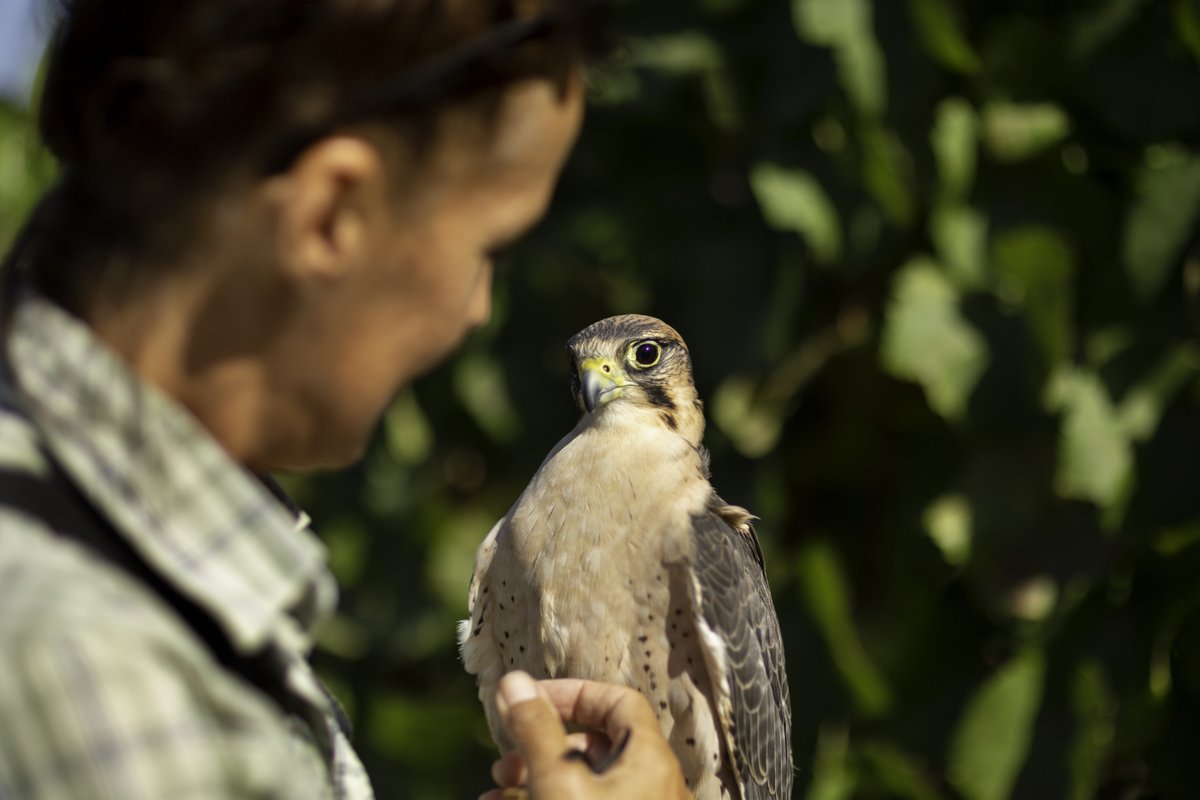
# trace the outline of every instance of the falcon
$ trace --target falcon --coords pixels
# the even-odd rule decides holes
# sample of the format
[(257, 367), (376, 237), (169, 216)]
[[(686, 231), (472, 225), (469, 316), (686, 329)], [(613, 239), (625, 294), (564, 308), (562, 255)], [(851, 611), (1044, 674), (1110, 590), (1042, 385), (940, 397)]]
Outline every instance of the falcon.
[(788, 798), (791, 790), (790, 709), (781, 637), (750, 513), (723, 501), (709, 484), (708, 455), (701, 442), (705, 424), (686, 345), (676, 330), (651, 316), (625, 315), (598, 321), (568, 341), (573, 393), (582, 414), (575, 428), (553, 448), (511, 510), (494, 526), (478, 550), (469, 592), (469, 618), (460, 624), (459, 637), (466, 671), (475, 675), (492, 735), (503, 752), (510, 749), (495, 706), (497, 683), (506, 670), (522, 669), (539, 678), (581, 678), (629, 685), (647, 696), (697, 798)]

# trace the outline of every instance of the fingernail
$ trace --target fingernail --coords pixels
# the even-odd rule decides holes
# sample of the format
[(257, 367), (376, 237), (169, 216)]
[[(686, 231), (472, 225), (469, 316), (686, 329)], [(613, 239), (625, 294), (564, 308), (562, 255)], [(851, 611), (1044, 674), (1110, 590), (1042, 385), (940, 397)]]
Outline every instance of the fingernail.
[(537, 685), (528, 674), (522, 671), (514, 671), (506, 674), (501, 678), (499, 685), (500, 698), (507, 707), (522, 703), (537, 698)]

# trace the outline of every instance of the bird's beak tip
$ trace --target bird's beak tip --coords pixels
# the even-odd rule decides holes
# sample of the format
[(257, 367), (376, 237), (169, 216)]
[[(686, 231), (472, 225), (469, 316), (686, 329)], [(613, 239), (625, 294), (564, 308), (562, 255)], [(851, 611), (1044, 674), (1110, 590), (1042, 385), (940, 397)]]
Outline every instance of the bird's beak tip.
[(585, 365), (580, 371), (581, 395), (586, 412), (591, 413), (614, 397), (610, 391), (617, 388), (617, 383), (607, 374), (603, 372), (601, 365)]

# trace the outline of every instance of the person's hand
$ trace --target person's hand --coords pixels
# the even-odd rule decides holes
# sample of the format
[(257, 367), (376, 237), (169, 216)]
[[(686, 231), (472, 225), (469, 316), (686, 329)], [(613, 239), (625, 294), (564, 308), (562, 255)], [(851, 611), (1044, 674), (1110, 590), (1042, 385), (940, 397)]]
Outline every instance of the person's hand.
[[(516, 749), (495, 763), (491, 774), (501, 788), (486, 793), (479, 800), (494, 800), (522, 796), (512, 788), (526, 786), (532, 800), (572, 798), (672, 799), (692, 798), (685, 784), (678, 761), (660, 732), (658, 721), (645, 698), (630, 688), (581, 680), (551, 680), (536, 682), (524, 672), (509, 672), (499, 682), (497, 701), (500, 717)], [(587, 734), (568, 734), (563, 723), (572, 723), (590, 729)]]

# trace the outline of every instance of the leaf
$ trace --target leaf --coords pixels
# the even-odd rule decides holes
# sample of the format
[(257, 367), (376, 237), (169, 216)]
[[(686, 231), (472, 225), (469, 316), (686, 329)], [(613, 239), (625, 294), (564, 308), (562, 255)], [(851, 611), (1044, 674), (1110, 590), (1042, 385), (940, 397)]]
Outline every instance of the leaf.
[(324, 652), (345, 660), (356, 660), (366, 657), (372, 645), (369, 627), (348, 615), (343, 613), (338, 613), (321, 620), (315, 632), (315, 646)]
[(702, 5), (706, 13), (713, 14), (724, 14), (733, 12), (739, 10), (746, 4), (747, 0), (702, 0)]
[(418, 698), (392, 691), (378, 691), (373, 697), (370, 707), (363, 709), (366, 715), (364, 727), (369, 740), (385, 755), (409, 766), (430, 761), (443, 764), (448, 769), (461, 755), (461, 741), (469, 736), (478, 716), (478, 709), (467, 703), (448, 703), (444, 697), (423, 696)]
[(421, 408), (414, 391), (409, 389), (400, 394), (392, 404), (384, 419), (384, 434), (389, 453), (400, 463), (409, 466), (418, 464), (427, 460), (435, 443), (435, 435), (433, 429)]
[(879, 203), (889, 218), (896, 224), (902, 226), (909, 225), (915, 214), (915, 202), (913, 198), (911, 157), (899, 139), (880, 124), (868, 122), (860, 126), (859, 133), (864, 184)]
[(948, 564), (955, 567), (963, 566), (969, 559), (971, 551), (973, 535), (973, 515), (969, 500), (966, 496), (958, 494), (942, 496), (933, 502), (925, 511), (922, 518), (928, 536), (939, 549)]
[(961, 315), (958, 305), (958, 293), (929, 258), (916, 258), (898, 272), (887, 308), (881, 343), (881, 356), (884, 368), (896, 377), (915, 381), (921, 385), (931, 408), (947, 419), (956, 420), (964, 416), (971, 393), (986, 367), (988, 356), (985, 340)]
[(856, 111), (863, 117), (880, 118), (886, 109), (887, 88), (883, 54), (873, 32), (873, 10), (870, 0), (792, 0), (793, 21), (799, 37), (813, 44), (832, 48), (843, 88)]
[(328, 565), (341, 586), (352, 587), (356, 586), (362, 574), (370, 548), (370, 537), (361, 521), (346, 516), (321, 526), (321, 537), (329, 551)]
[(966, 200), (973, 186), (977, 164), (979, 136), (979, 119), (973, 108), (963, 98), (951, 97), (937, 107), (935, 123), (930, 139), (939, 174), (939, 200), (934, 206), (930, 220), (930, 233), (939, 257), (960, 289), (980, 289), (986, 281), (986, 244), (988, 223), (986, 217), (968, 205)]
[(983, 107), (983, 130), (985, 143), (992, 154), (1001, 161), (1019, 161), (1035, 155), (1060, 142), (1069, 134), (1071, 127), (1070, 119), (1064, 111), (1054, 104), (1046, 103), (1021, 104), (1005, 101), (991, 101)]
[(1107, 390), (1096, 374), (1081, 369), (1067, 368), (1059, 372), (1050, 382), (1050, 408), (1061, 411), (1063, 419), (1060, 435), (1056, 487), (1060, 497), (1089, 500), (1104, 508), (1112, 507), (1120, 499), (1132, 474), (1133, 452), (1131, 441), (1123, 427)]
[(1142, 8), (1148, 4), (1148, 0), (1107, 0), (1096, 5), (1096, 10), (1076, 18), (1067, 29), (1070, 33), (1070, 49), (1077, 58), (1087, 58), (1119, 34), (1135, 20)]
[(588, 76), (588, 103), (593, 106), (619, 107), (633, 101), (641, 95), (643, 87), (641, 78), (637, 72), (626, 65), (614, 65), (609, 69), (590, 72)]
[(1076, 730), (1069, 757), (1071, 781), (1069, 800), (1093, 800), (1096, 796), (1115, 737), (1116, 702), (1100, 662), (1088, 659), (1078, 667), (1071, 690), (1075, 714)]
[(0, 254), (6, 250), (54, 174), (54, 162), (37, 141), (32, 121), (26, 114), (13, 110), (0, 101)]
[(946, 272), (958, 288), (965, 290), (980, 290), (987, 284), (987, 246), (988, 224), (987, 218), (977, 210), (965, 204), (942, 203), (935, 206), (930, 218), (930, 234)]
[(1136, 201), (1126, 222), (1122, 249), (1123, 259), (1130, 282), (1138, 299), (1145, 303), (1156, 296), (1163, 288), (1200, 215), (1200, 155), (1193, 155), (1179, 146), (1155, 147), (1148, 154), (1147, 164), (1140, 172), (1136, 181)]
[(947, 0), (910, 0), (910, 11), (919, 36), (926, 51), (935, 61), (948, 68), (966, 74), (974, 73), (979, 69), (981, 61), (960, 29), (955, 7)]
[(720, 129), (729, 130), (740, 125), (741, 115), (733, 83), (728, 74), (724, 56), (719, 46), (709, 35), (696, 31), (685, 31), (646, 39), (631, 39), (626, 44), (629, 65), (646, 67), (670, 74), (695, 74), (701, 77), (710, 118)]
[(884, 790), (888, 798), (903, 798), (907, 800), (940, 800), (941, 796), (925, 770), (909, 755), (896, 746), (884, 741), (873, 741), (862, 745), (858, 749), (862, 759), (869, 767), (875, 782)]
[(822, 725), (818, 732), (816, 750), (813, 760), (813, 774), (806, 800), (852, 800), (856, 786), (856, 776), (850, 758), (848, 733), (844, 727), (827, 725)]
[(1053, 365), (1068, 357), (1072, 346), (1074, 281), (1074, 261), (1070, 250), (1057, 233), (1045, 227), (1031, 226), (1017, 229), (996, 237), (993, 249), (993, 259), (1001, 296), (1022, 309), (1049, 365)]
[(1182, 525), (1162, 530), (1155, 538), (1153, 545), (1155, 551), (1164, 557), (1168, 558), (1176, 555), (1200, 542), (1200, 519)]
[(519, 431), (520, 422), (507, 390), (504, 371), (498, 362), (489, 357), (477, 354), (463, 356), (457, 363), (454, 374), (454, 384), (458, 397), (477, 424), (496, 442), (511, 441)]
[(940, 103), (936, 111), (934, 125), (930, 138), (938, 169), (941, 190), (944, 196), (955, 199), (962, 199), (970, 192), (975, 177), (979, 136), (979, 117), (967, 101), (958, 97), (951, 97)]
[(1146, 376), (1126, 392), (1118, 407), (1118, 415), (1121, 429), (1133, 442), (1148, 441), (1156, 431), (1163, 412), (1166, 406), (1186, 382), (1200, 372), (1200, 353), (1193, 344), (1185, 344), (1175, 348)]
[(717, 44), (709, 35), (696, 31), (685, 31), (651, 38), (630, 39), (626, 44), (629, 63), (677, 74), (699, 73), (722, 67), (723, 57)]
[(892, 704), (891, 691), (882, 674), (871, 660), (860, 640), (850, 607), (849, 588), (839, 563), (830, 546), (822, 542), (808, 545), (800, 551), (798, 563), (799, 582), (809, 609), (826, 640), (833, 660), (847, 686), (856, 705), (863, 714), (873, 717), (884, 715)]
[(435, 529), (431, 532), (428, 559), (423, 571), (430, 587), (442, 603), (444, 609), (463, 609), (464, 614), (468, 586), (474, 569), (475, 553), (495, 522), (497, 515), (478, 508), (464, 508), (449, 512), (432, 523)]
[(1007, 800), (1030, 748), (1035, 720), (1041, 701), (1045, 668), (1043, 655), (1035, 650), (1029, 650), (1012, 659), (988, 679), (967, 705), (952, 738), (948, 760), (948, 778), (967, 800)]
[(819, 183), (808, 173), (797, 169), (788, 169), (772, 163), (760, 163), (751, 170), (750, 181), (752, 189), (768, 224), (775, 229), (795, 231), (805, 239), (817, 261), (826, 264), (836, 261), (841, 255), (843, 241), (841, 228), (836, 210)]
[(756, 381), (748, 376), (734, 375), (721, 382), (713, 398), (713, 419), (722, 432), (728, 437), (740, 453), (749, 458), (760, 458), (773, 450), (778, 442), (783, 426), (782, 409), (775, 405), (761, 402), (757, 399)]
[(1200, 64), (1200, 6), (1193, 0), (1173, 0), (1172, 13), (1175, 33), (1191, 53), (1195, 60)]
[(779, 441), (786, 415), (795, 397), (810, 380), (834, 357), (865, 342), (871, 335), (871, 320), (861, 309), (847, 308), (835, 323), (823, 331), (808, 336), (785, 357), (779, 359), (778, 366), (761, 379), (735, 373), (720, 384), (713, 398), (713, 420), (740, 452), (748, 458), (759, 458), (774, 450)]

